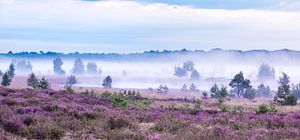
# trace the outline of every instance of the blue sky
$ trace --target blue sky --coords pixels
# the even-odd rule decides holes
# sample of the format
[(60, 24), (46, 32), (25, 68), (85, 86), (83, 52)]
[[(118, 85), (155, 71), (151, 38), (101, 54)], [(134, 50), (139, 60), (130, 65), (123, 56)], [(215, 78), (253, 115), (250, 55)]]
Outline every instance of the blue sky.
[(234, 49), (248, 50), (255, 49), (266, 49), (273, 50), (286, 48), (291, 49), (300, 50), (300, 2), (296, 0), (141, 0), (127, 1), (67, 0), (47, 0), (43, 1), (31, 0), (0, 0), (0, 52), (6, 52), (11, 50), (16, 52), (23, 51), (47, 51), (70, 52), (80, 51), (81, 52), (118, 52), (122, 53), (135, 52), (140, 52), (148, 50), (160, 50), (167, 49), (172, 50), (185, 48), (193, 50), (198, 49), (209, 50), (213, 48)]

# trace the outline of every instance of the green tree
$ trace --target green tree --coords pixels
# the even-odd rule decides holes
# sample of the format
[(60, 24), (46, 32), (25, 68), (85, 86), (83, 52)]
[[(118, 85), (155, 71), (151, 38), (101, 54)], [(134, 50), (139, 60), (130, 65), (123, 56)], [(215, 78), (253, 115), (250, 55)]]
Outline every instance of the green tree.
[(28, 78), (27, 81), (27, 85), (33, 88), (34, 89), (40, 88), (39, 87), (39, 81), (35, 74), (33, 73), (31, 73)]
[(49, 84), (48, 80), (44, 77), (43, 76), (41, 80), (39, 80), (39, 88), (44, 89), (50, 89), (51, 87), (50, 82)]
[(220, 93), (220, 89), (216, 83), (211, 87), (210, 91), (211, 93), (211, 97), (214, 98), (219, 98), (221, 96)]
[(250, 82), (251, 84), (250, 80), (244, 78), (243, 73), (244, 72), (239, 72), (241, 73), (236, 74), (232, 80), (231, 81), (229, 85), (229, 86), (233, 88), (233, 92), (234, 90), (239, 98), (242, 96), (246, 89), (251, 88)]
[(278, 90), (276, 96), (274, 98), (274, 102), (281, 105), (295, 105), (297, 104), (297, 100), (296, 96), (291, 93), (290, 86), (290, 77), (286, 74), (284, 72), (282, 78), (281, 76), (278, 82), (279, 84)]
[(9, 67), (9, 70), (7, 72), (10, 78), (12, 79), (15, 75), (15, 67), (13, 63), (11, 63)]
[(8, 72), (5, 72), (2, 78), (2, 82), (1, 85), (5, 87), (10, 85), (12, 80)]
[(228, 94), (228, 92), (227, 87), (223, 86), (222, 86), (220, 90), (220, 96), (221, 98), (225, 98)]

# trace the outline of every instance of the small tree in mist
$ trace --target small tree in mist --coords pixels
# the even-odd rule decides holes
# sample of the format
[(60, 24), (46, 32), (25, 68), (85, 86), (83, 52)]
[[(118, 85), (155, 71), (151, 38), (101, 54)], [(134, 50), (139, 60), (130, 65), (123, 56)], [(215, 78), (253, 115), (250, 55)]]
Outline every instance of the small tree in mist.
[(49, 84), (48, 80), (44, 77), (43, 76), (41, 80), (39, 80), (39, 88), (44, 89), (50, 89), (51, 87), (50, 82)]
[(2, 77), (2, 81), (1, 85), (5, 87), (10, 85), (12, 80), (8, 72), (5, 72), (3, 76)]
[(97, 64), (92, 62), (89, 62), (87, 65), (87, 73), (90, 74), (97, 74)]
[(191, 80), (198, 80), (200, 79), (200, 75), (199, 73), (194, 67), (195, 64), (191, 61), (188, 61), (184, 62), (182, 67), (175, 67), (175, 71), (174, 75), (180, 78), (189, 78)]
[(195, 69), (193, 70), (192, 71), (190, 77), (191, 80), (199, 80), (200, 79), (200, 75), (198, 71)]
[(187, 92), (188, 90), (188, 86), (185, 84), (184, 84), (181, 89), (182, 92)]
[(203, 93), (202, 91), (202, 95), (203, 97), (201, 98), (205, 99), (208, 99), (208, 94), (205, 90)]
[(184, 70), (187, 71), (192, 72), (190, 71), (194, 70), (194, 66), (195, 64), (191, 61), (186, 61), (188, 62), (184, 62), (183, 67)]
[(16, 69), (17, 73), (31, 73), (33, 68), (30, 61), (27, 61), (24, 60), (17, 62)]
[(221, 97), (220, 93), (220, 89), (216, 83), (211, 87), (210, 91), (211, 93), (211, 97), (213, 98), (217, 98)]
[(269, 86), (266, 86), (262, 83), (258, 86), (257, 91), (257, 95), (261, 97), (270, 97), (271, 95), (271, 90)]
[(31, 73), (28, 78), (27, 81), (27, 85), (33, 88), (34, 89), (40, 88), (39, 87), (39, 81), (35, 74), (33, 73)]
[(8, 69), (7, 73), (11, 79), (14, 78), (15, 74), (15, 66), (12, 62), (9, 67), (9, 71)]
[(65, 85), (69, 87), (71, 87), (77, 83), (77, 80), (75, 76), (73, 75), (69, 76), (68, 75), (66, 82), (66, 84)]
[(69, 76), (68, 75), (65, 86), (65, 91), (69, 93), (74, 93), (75, 92), (73, 88), (73, 85), (77, 83), (77, 80), (75, 76), (73, 75)]
[(78, 75), (84, 74), (85, 70), (85, 67), (81, 59), (79, 58), (75, 60), (73, 67), (73, 74)]
[(254, 88), (247, 88), (243, 94), (243, 97), (247, 99), (252, 100), (256, 97), (257, 92), (256, 91)]
[(190, 91), (193, 92), (198, 92), (199, 90), (198, 91), (197, 86), (193, 83), (192, 83), (189, 88)]
[(98, 70), (98, 74), (101, 75), (102, 73), (102, 69), (100, 67)]
[(112, 86), (112, 80), (111, 76), (109, 76), (105, 77), (105, 79), (103, 81), (102, 86), (106, 88), (111, 88)]
[(241, 73), (236, 74), (232, 80), (231, 81), (229, 85), (230, 86), (232, 87), (234, 92), (236, 92), (237, 96), (240, 98), (242, 96), (246, 89), (251, 88), (251, 84), (250, 86), (251, 81), (247, 79), (244, 78), (243, 73), (244, 72), (239, 72)]
[(262, 64), (259, 69), (258, 75), (257, 76), (258, 80), (262, 81), (271, 80), (275, 80), (275, 72), (274, 68), (273, 68), (270, 66), (266, 64)]
[(187, 73), (183, 68), (179, 67), (175, 67), (175, 71), (174, 75), (178, 77), (184, 77), (188, 74)]
[(65, 72), (62, 68), (63, 62), (61, 58), (59, 57), (55, 58), (53, 61), (53, 65), (54, 73), (57, 75), (64, 75), (65, 73)]
[(2, 78), (3, 74), (3, 73), (0, 69), (0, 75)]
[(277, 93), (275, 97), (274, 98), (274, 102), (281, 105), (296, 105), (297, 103), (297, 99), (295, 95), (291, 94), (290, 85), (290, 78), (287, 74), (283, 73), (282, 77), (280, 77), (279, 82), (278, 80), (279, 85)]
[(220, 92), (220, 97), (219, 98), (225, 99), (229, 93), (228, 92), (227, 87), (223, 86), (222, 86), (219, 92)]
[(292, 88), (292, 94), (298, 98), (300, 98), (300, 82), (299, 84), (293, 85)]
[(164, 86), (162, 85), (161, 84), (157, 90), (157, 93), (168, 93), (169, 91), (169, 89), (167, 85)]

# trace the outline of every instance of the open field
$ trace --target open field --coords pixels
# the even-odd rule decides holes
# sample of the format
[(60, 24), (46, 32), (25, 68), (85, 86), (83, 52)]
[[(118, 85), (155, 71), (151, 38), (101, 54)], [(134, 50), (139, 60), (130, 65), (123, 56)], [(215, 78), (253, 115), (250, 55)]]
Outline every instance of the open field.
[[(225, 139), (240, 139), (238, 140), (249, 139), (261, 140), (268, 139), (296, 139), (300, 137), (300, 114), (299, 105), (295, 106), (276, 106), (277, 113), (256, 114), (255, 111), (261, 103), (267, 104), (271, 102), (271, 99), (260, 98), (253, 102), (243, 99), (232, 99), (221, 104), (215, 99), (210, 99), (202, 100), (200, 106), (196, 108), (196, 104), (200, 101), (192, 98), (179, 98), (179, 95), (172, 97), (172, 91), (167, 94), (162, 94), (140, 91), (141, 95), (137, 94), (129, 96), (124, 96), (128, 105), (126, 108), (114, 104), (114, 96), (110, 93), (104, 96), (103, 91), (106, 89), (95, 89), (95, 92), (84, 92), (68, 93), (64, 91), (46, 90), (18, 89), (12, 89), (0, 88), (0, 95), (1, 113), (0, 118), (0, 134), (1, 140), (20, 139), (26, 138), (31, 139), (150, 139), (154, 140), (161, 139), (208, 139), (212, 140)], [(110, 89), (115, 91), (120, 89)], [(221, 108), (226, 106), (226, 110)]]

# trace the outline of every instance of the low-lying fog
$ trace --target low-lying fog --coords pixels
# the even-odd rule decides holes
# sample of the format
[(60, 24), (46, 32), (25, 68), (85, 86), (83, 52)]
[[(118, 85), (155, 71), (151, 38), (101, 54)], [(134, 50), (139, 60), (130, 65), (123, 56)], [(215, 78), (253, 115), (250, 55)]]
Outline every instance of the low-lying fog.
[[(192, 57), (188, 58), (182, 58), (158, 61), (143, 60), (131, 61), (110, 61), (87, 59), (81, 59), (85, 65), (89, 62), (95, 62), (102, 71), (102, 73), (94, 77), (99, 77), (99, 80), (89, 80), (88, 76), (85, 78), (79, 78), (78, 81), (79, 82), (78, 86), (93, 86), (101, 87), (102, 79), (109, 74), (113, 80), (113, 87), (120, 88), (150, 88), (148, 87), (156, 88), (161, 84), (166, 85), (170, 88), (180, 89), (183, 84), (188, 84), (194, 83), (201, 90), (207, 90), (215, 83), (226, 85), (228, 85), (230, 79), (236, 74), (241, 71), (243, 71), (245, 77), (251, 80), (254, 87), (261, 83), (258, 81), (257, 77), (260, 65), (264, 63), (274, 68), (276, 77), (276, 79), (270, 82), (266, 82), (272, 89), (276, 89), (277, 84), (276, 81), (283, 71), (290, 76), (293, 83), (298, 83), (300, 80), (300, 73), (297, 71), (300, 69), (300, 65), (293, 60), (286, 63), (279, 63), (275, 61), (262, 61), (258, 58), (253, 58), (255, 61), (245, 61), (231, 58), (229, 59), (220, 57), (215, 59), (209, 59), (197, 57)], [(34, 72), (38, 75), (54, 75), (53, 68), (53, 59), (22, 58), (18, 57), (19, 58), (10, 58), (2, 59), (0, 67), (2, 72), (6, 71), (10, 63), (14, 60), (17, 62), (23, 60), (30, 61)], [(182, 67), (183, 63), (188, 60), (193, 61), (195, 65), (194, 68), (200, 73), (200, 80), (191, 80), (188, 78), (179, 78), (174, 75), (175, 67)], [(75, 59), (67, 58), (62, 58), (63, 62), (62, 68), (65, 70), (67, 75), (71, 74)], [(17, 75), (27, 75), (28, 73), (21, 72), (17, 70)]]

